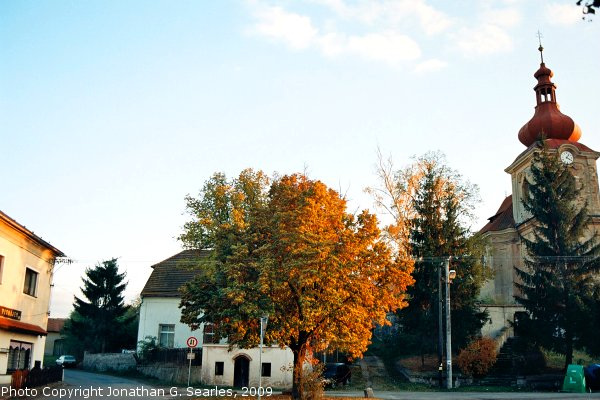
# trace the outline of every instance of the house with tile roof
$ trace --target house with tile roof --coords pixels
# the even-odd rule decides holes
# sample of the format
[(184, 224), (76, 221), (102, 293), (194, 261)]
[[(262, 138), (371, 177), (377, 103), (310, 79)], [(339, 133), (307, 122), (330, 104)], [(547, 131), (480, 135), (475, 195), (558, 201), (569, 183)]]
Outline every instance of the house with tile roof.
[(207, 256), (206, 252), (194, 250), (185, 250), (152, 266), (152, 272), (141, 293), (140, 318), (138, 332), (138, 341), (142, 341), (147, 337), (156, 337), (158, 345), (163, 348), (185, 348), (187, 339), (202, 332), (202, 327), (198, 330), (194, 331), (187, 325), (180, 322), (181, 315), (179, 304), (181, 296), (179, 289), (185, 283), (192, 280), (197, 273), (193, 268), (198, 265), (199, 259)]
[(181, 314), (179, 307), (181, 296), (179, 288), (196, 277), (202, 260), (210, 256), (210, 252), (205, 250), (185, 250), (152, 266), (152, 272), (141, 293), (140, 319), (138, 333), (138, 341), (142, 341), (149, 337), (155, 338), (159, 347), (175, 349), (187, 348), (187, 338), (195, 337), (201, 350), (201, 384), (240, 387), (259, 387), (259, 380), (263, 385), (278, 388), (292, 388), (292, 376), (293, 354), (289, 348), (283, 349), (276, 345), (263, 347), (262, 356), (258, 348), (242, 349), (235, 346), (231, 347), (225, 340), (215, 341), (210, 324), (202, 324), (193, 330), (187, 325), (180, 322)]
[(64, 340), (61, 334), (63, 328), (67, 319), (65, 318), (49, 318), (48, 320), (46, 342), (44, 355), (48, 355), (59, 356), (64, 354)]
[(56, 259), (65, 256), (62, 252), (33, 232), (4, 213), (0, 211), (0, 384), (10, 383), (11, 373), (18, 369), (31, 369), (36, 361), (43, 362), (49, 310), (49, 305), (53, 271)]

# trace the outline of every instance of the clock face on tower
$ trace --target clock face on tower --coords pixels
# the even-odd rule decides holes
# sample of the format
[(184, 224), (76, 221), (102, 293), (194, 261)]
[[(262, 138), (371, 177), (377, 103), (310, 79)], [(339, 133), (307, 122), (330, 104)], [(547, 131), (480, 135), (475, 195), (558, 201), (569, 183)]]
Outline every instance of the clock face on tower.
[(566, 165), (569, 165), (573, 163), (574, 158), (572, 153), (568, 151), (564, 151), (560, 154), (560, 158), (562, 162)]

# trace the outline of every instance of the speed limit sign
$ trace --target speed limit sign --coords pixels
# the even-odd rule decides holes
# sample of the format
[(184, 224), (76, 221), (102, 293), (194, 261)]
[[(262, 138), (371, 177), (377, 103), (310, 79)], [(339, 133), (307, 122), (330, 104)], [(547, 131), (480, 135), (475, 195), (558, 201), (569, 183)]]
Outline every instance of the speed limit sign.
[(189, 337), (186, 342), (188, 347), (190, 348), (194, 348), (198, 345), (198, 341), (197, 338), (193, 337)]

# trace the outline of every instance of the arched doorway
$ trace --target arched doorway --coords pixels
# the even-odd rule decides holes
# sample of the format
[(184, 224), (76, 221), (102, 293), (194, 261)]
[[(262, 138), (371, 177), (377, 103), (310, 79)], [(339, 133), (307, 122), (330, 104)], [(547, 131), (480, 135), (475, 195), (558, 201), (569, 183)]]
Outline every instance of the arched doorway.
[(250, 359), (244, 355), (240, 355), (234, 359), (234, 378), (233, 387), (249, 387), (249, 369)]

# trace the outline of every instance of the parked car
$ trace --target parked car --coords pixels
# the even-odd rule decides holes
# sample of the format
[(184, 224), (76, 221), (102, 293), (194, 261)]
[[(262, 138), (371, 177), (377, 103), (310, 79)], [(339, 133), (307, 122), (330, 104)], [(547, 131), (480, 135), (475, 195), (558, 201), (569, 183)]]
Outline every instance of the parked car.
[(74, 367), (76, 364), (76, 359), (74, 356), (68, 355), (62, 355), (56, 360), (56, 364), (65, 367), (65, 368), (70, 367)]
[(347, 385), (350, 381), (351, 375), (351, 371), (349, 366), (343, 363), (327, 363), (324, 370), (323, 375), (323, 382), (326, 387), (334, 387), (338, 385)]
[(600, 391), (600, 364), (592, 364), (584, 368), (584, 372), (587, 388), (591, 391)]

